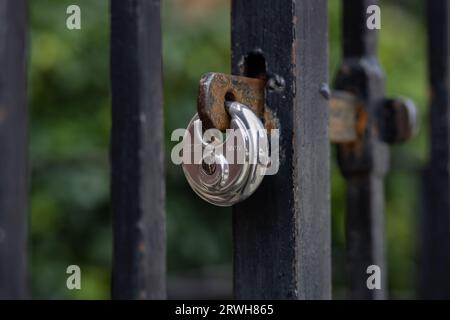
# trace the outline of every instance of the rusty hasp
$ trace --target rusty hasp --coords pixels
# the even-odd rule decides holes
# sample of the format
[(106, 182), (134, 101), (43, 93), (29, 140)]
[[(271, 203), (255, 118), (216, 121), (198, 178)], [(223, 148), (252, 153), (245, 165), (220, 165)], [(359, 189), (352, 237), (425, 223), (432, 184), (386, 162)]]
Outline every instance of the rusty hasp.
[(330, 98), (329, 111), (329, 131), (330, 141), (333, 143), (349, 143), (357, 140), (359, 135), (362, 134), (367, 124), (367, 116), (362, 103), (355, 95), (342, 91), (333, 91)]
[[(363, 101), (352, 94), (345, 91), (336, 90), (332, 92), (330, 99), (330, 125), (329, 129), (330, 141), (337, 144), (344, 143), (351, 143), (361, 139), (368, 124), (368, 115)], [(415, 104), (409, 99), (401, 98), (386, 99), (379, 104), (377, 109), (376, 126), (380, 140), (388, 144), (401, 143), (410, 139), (417, 132), (417, 113)]]
[(198, 114), (205, 129), (215, 128), (224, 131), (229, 128), (230, 122), (230, 117), (225, 109), (225, 101), (237, 101), (251, 108), (260, 118), (264, 118), (265, 87), (266, 81), (261, 79), (238, 76), (219, 73), (207, 73), (200, 79), (198, 99)]
[[(205, 129), (214, 128), (224, 131), (229, 128), (230, 122), (230, 118), (224, 106), (227, 100), (239, 102), (248, 106), (264, 121), (266, 129), (272, 129), (275, 125), (270, 112), (265, 109), (265, 96), (266, 80), (218, 73), (207, 73), (200, 78), (198, 100), (198, 114)], [(348, 143), (357, 140), (358, 136), (363, 133), (366, 126), (367, 118), (361, 101), (355, 96), (349, 93), (341, 91), (333, 91), (330, 102), (330, 140), (334, 143)], [(270, 85), (270, 79), (266, 82)]]
[[(265, 111), (265, 96), (266, 80), (218, 73), (207, 73), (200, 78), (198, 100), (198, 114), (205, 129), (215, 128), (224, 131), (230, 126), (230, 117), (225, 108), (225, 101), (236, 101), (245, 105), (252, 109), (258, 117), (264, 120), (266, 130), (274, 127), (270, 112)], [(339, 144), (355, 142), (363, 136), (368, 123), (367, 109), (363, 100), (351, 93), (341, 90), (336, 90), (331, 93), (329, 108), (329, 132), (330, 142)], [(403, 142), (412, 137), (416, 130), (416, 108), (412, 100), (401, 98), (396, 99), (384, 99), (379, 106), (377, 116), (377, 129), (381, 140), (387, 143), (396, 143)]]

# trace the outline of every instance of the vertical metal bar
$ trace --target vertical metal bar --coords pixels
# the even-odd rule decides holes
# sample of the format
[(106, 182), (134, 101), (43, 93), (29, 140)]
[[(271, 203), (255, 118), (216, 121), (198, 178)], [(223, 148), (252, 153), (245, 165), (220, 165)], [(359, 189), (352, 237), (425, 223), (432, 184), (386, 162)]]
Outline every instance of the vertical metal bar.
[(27, 6), (25, 0), (2, 0), (0, 4), (0, 146), (1, 150), (0, 163), (0, 299), (19, 299), (27, 297), (26, 272), (27, 239), (28, 183), (28, 119), (26, 95), (27, 71)]
[(234, 74), (243, 74), (247, 76), (279, 76), (277, 88), (266, 92), (266, 110), (272, 113), (280, 130), (280, 170), (275, 176), (266, 176), (262, 184), (253, 196), (233, 208), (234, 265), (234, 292), (236, 298), (287, 299), (327, 299), (331, 297), (330, 209), (329, 202), (329, 149), (328, 126), (328, 102), (319, 92), (322, 83), (327, 83), (328, 74), (327, 21), (327, 0), (274, 1), (270, 0), (233, 0), (232, 5), (232, 70)]
[(450, 299), (450, 278), (449, 274), (450, 266), (450, 174), (449, 170), (450, 154), (450, 104), (449, 100), (450, 84), (448, 80), (450, 73), (450, 52), (449, 47), (450, 25), (449, 21), (450, 13), (450, 3), (446, 0), (426, 1), (427, 9), (427, 22), (429, 42), (428, 47), (429, 78), (431, 89), (430, 123), (431, 131), (431, 157), (424, 175), (425, 212), (423, 212), (421, 227), (423, 232), (421, 251), (421, 265), (420, 294), (423, 298), (436, 299)]
[(166, 297), (165, 260), (165, 221), (164, 206), (165, 192), (163, 150), (162, 85), (161, 68), (161, 46), (160, 1), (111, 0), (111, 69), (112, 91), (112, 131), (111, 144), (112, 196), (114, 241), (112, 294), (115, 299), (153, 299)]
[[(388, 167), (388, 150), (386, 145), (380, 141), (376, 132), (375, 121), (375, 110), (377, 105), (384, 97), (384, 76), (377, 59), (377, 42), (378, 34), (377, 30), (369, 30), (366, 26), (367, 15), (366, 11), (369, 5), (378, 4), (378, 0), (364, 0), (358, 1), (344, 0), (343, 5), (343, 46), (344, 60), (337, 77), (336, 84), (337, 89), (348, 91), (358, 95), (365, 101), (368, 113), (368, 125), (362, 140), (356, 143), (338, 146), (338, 159), (341, 171), (345, 177), (347, 184), (347, 202), (346, 235), (348, 267), (350, 282), (350, 296), (355, 299), (385, 299), (386, 281), (386, 271), (384, 257), (384, 195), (383, 179)], [(367, 268), (370, 264), (380, 266), (382, 279), (380, 290), (370, 290), (367, 286)]]

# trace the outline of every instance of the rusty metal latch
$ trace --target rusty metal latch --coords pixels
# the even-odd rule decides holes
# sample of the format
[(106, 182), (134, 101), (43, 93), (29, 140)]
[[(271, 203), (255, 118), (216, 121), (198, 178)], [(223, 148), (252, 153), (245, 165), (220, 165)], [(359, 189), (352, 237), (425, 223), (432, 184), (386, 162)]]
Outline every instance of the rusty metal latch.
[[(198, 99), (198, 114), (205, 128), (215, 128), (223, 131), (229, 128), (230, 118), (225, 109), (225, 101), (237, 101), (248, 106), (262, 119), (266, 129), (270, 129), (273, 125), (264, 109), (266, 80), (218, 73), (206, 73), (200, 80)], [(340, 91), (333, 91), (329, 98), (329, 134), (331, 143), (342, 144), (356, 142), (364, 133), (368, 124), (368, 114), (363, 101), (351, 93)], [(379, 138), (386, 143), (397, 143), (406, 141), (414, 135), (416, 130), (416, 109), (414, 104), (411, 100), (402, 98), (386, 99), (380, 102), (379, 112), (376, 116)]]
[(201, 77), (199, 85), (198, 104), (197, 111), (202, 122), (204, 128), (215, 128), (224, 131), (230, 126), (230, 117), (225, 109), (225, 101), (236, 101), (250, 107), (255, 114), (262, 118), (264, 109), (264, 98), (265, 81), (255, 78), (251, 78), (218, 73), (207, 73)]

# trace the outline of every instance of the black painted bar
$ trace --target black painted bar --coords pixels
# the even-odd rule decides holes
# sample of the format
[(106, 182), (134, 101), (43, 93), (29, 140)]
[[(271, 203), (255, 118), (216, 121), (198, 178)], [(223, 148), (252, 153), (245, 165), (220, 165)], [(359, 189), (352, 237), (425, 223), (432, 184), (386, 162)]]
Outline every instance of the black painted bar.
[(111, 155), (112, 199), (114, 242), (112, 292), (114, 299), (160, 299), (166, 297), (165, 209), (164, 205), (165, 191), (163, 152), (162, 78), (161, 73), (161, 46), (160, 1), (111, 0), (111, 69), (112, 91), (112, 122)]
[(331, 277), (329, 171), (328, 102), (319, 92), (321, 84), (328, 82), (327, 13), (327, 0), (274, 1), (270, 0), (232, 0), (232, 73), (250, 76), (272, 77), (276, 74), (284, 79), (284, 89), (280, 81), (276, 90), (268, 90), (266, 95), (267, 109), (276, 117), (280, 131), (280, 168), (277, 175), (265, 177), (259, 189), (247, 200), (233, 207), (234, 269), (234, 295), (239, 299), (331, 299)]
[[(384, 189), (383, 180), (388, 168), (388, 159), (389, 155), (387, 145), (379, 140), (376, 127), (376, 108), (384, 97), (384, 77), (377, 58), (377, 50), (378, 30), (369, 30), (366, 26), (367, 14), (366, 10), (369, 5), (378, 4), (378, 0), (343, 0), (343, 48), (344, 60), (337, 77), (336, 84), (336, 89), (347, 91), (355, 94), (365, 101), (368, 114), (368, 125), (363, 138), (357, 143), (342, 145), (338, 146), (338, 160), (341, 171), (347, 181), (346, 248), (347, 252), (348, 276), (350, 283), (350, 297), (354, 299), (381, 299), (386, 298), (386, 272), (384, 253)], [(366, 272), (369, 265), (376, 265), (381, 268), (381, 290), (369, 290), (366, 283), (369, 276)]]
[(430, 107), (429, 112), (431, 139), (431, 151), (430, 160), (424, 173), (424, 184), (423, 188), (425, 204), (420, 227), (422, 234), (420, 280), (420, 298), (435, 299), (450, 299), (450, 174), (449, 170), (450, 158), (450, 103), (449, 99), (450, 87), (449, 77), (450, 73), (450, 26), (449, 22), (450, 12), (450, 3), (446, 0), (427, 1), (428, 54), (430, 93)]
[(27, 99), (27, 24), (27, 2), (23, 0), (1, 0), (0, 5), (0, 146), (1, 150), (0, 155), (0, 299), (22, 299), (27, 297), (27, 263), (28, 185), (28, 122)]

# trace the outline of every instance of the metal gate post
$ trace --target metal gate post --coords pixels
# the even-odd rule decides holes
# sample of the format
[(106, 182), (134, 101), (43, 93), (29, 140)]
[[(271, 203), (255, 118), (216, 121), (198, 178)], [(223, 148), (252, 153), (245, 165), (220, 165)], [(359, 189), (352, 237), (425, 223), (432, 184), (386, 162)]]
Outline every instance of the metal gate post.
[[(388, 167), (388, 149), (386, 144), (379, 140), (379, 136), (376, 132), (376, 107), (384, 98), (384, 76), (377, 59), (377, 51), (378, 33), (377, 29), (369, 30), (366, 26), (367, 15), (366, 11), (369, 5), (378, 4), (378, 0), (363, 0), (359, 1), (343, 0), (343, 50), (344, 60), (337, 77), (336, 84), (336, 89), (350, 92), (360, 97), (365, 102), (368, 115), (368, 125), (361, 140), (357, 143), (338, 146), (338, 157), (339, 165), (347, 183), (346, 245), (351, 298), (358, 299), (385, 299), (386, 280), (386, 271), (384, 259), (384, 191), (383, 180)], [(379, 265), (381, 272), (381, 290), (369, 290), (366, 283), (369, 276), (366, 272), (370, 265)]]
[(328, 82), (327, 15), (327, 0), (322, 0), (232, 0), (232, 74), (269, 79), (269, 86), (266, 91), (266, 110), (273, 116), (274, 126), (280, 129), (280, 168), (276, 175), (265, 177), (262, 184), (253, 196), (233, 208), (234, 269), (234, 294), (237, 299), (329, 299), (331, 295), (331, 277), (329, 173), (328, 102), (320, 92), (321, 85)]
[(166, 297), (165, 242), (165, 217), (164, 208), (165, 190), (163, 153), (162, 79), (161, 72), (161, 45), (160, 4), (159, 0), (146, 1), (126, 0), (111, 0), (111, 68), (112, 90), (112, 131), (111, 144), (113, 229), (114, 233), (113, 276), (113, 299), (160, 299)]
[(425, 207), (420, 225), (422, 233), (420, 283), (420, 294), (422, 298), (433, 299), (450, 299), (450, 182), (449, 164), (450, 160), (450, 103), (449, 99), (450, 85), (449, 81), (450, 71), (450, 20), (450, 3), (446, 0), (426, 1), (427, 10), (429, 78), (431, 97), (429, 113), (431, 133), (431, 153), (430, 160), (424, 173), (424, 197)]
[(26, 87), (27, 81), (27, 0), (2, 0), (0, 4), (0, 141), (1, 152), (0, 161), (0, 299), (22, 299), (27, 297), (27, 277), (26, 273), (27, 255), (28, 190), (28, 120)]

